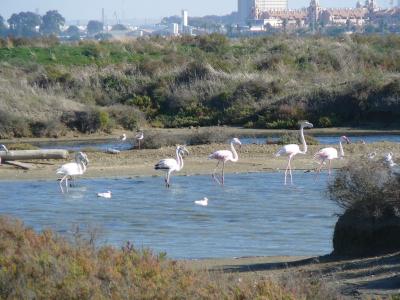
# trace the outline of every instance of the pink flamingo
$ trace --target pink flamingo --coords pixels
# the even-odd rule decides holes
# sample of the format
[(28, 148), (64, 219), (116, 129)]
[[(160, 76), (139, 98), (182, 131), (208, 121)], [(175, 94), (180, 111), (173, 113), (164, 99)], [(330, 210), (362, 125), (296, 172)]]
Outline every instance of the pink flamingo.
[(317, 175), (319, 174), (326, 160), (328, 160), (328, 173), (330, 176), (331, 172), (331, 163), (333, 159), (338, 159), (338, 158), (342, 159), (345, 156), (343, 148), (342, 141), (347, 142), (345, 143), (350, 144), (350, 140), (345, 136), (341, 136), (339, 140), (339, 145), (340, 155), (338, 155), (338, 152), (336, 148), (332, 147), (330, 147), (324, 148), (317, 152), (314, 156), (315, 159), (319, 160), (320, 165), (317, 170)]
[[(230, 150), (220, 150), (213, 153), (207, 158), (211, 159), (215, 159), (218, 160), (217, 166), (216, 167), (213, 172), (212, 177), (218, 184), (224, 185), (224, 171), (225, 163), (228, 161), (237, 162), (239, 159), (238, 155), (234, 147), (234, 143), (240, 146), (240, 148), (242, 144), (238, 138), (233, 138), (230, 144), (231, 148), (231, 152)], [(219, 181), (216, 175), (216, 172), (221, 162), (222, 162), (222, 174), (221, 181)]]
[(276, 158), (277, 157), (284, 155), (288, 155), (289, 159), (288, 158), (288, 163), (285, 172), (285, 176), (284, 183), (286, 186), (287, 182), (287, 175), (289, 171), (291, 182), (292, 185), (293, 183), (291, 162), (294, 156), (298, 154), (306, 154), (308, 148), (305, 140), (304, 133), (304, 128), (312, 128), (313, 126), (314, 125), (306, 121), (304, 121), (300, 123), (300, 131), (301, 141), (303, 145), (303, 151), (300, 150), (300, 146), (296, 144), (291, 144), (283, 146), (276, 154)]

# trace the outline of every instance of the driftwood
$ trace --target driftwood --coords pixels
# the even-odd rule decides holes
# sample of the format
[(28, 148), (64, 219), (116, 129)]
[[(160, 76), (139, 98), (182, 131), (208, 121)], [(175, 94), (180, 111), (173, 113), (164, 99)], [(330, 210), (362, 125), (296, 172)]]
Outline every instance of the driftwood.
[(4, 164), (12, 165), (13, 166), (26, 170), (28, 170), (32, 168), (32, 165), (30, 164), (28, 164), (16, 161), (5, 161)]
[(2, 161), (28, 160), (35, 159), (66, 159), (69, 155), (68, 151), (67, 150), (49, 149), (44, 149), (40, 150), (14, 150), (6, 152), (7, 151), (0, 151), (0, 157)]

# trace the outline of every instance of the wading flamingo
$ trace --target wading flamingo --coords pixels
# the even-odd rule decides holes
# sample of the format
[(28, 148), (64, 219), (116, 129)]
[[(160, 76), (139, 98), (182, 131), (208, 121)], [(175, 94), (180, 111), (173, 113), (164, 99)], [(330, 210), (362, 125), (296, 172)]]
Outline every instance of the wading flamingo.
[(65, 179), (65, 183), (67, 192), (68, 192), (68, 177), (71, 177), (71, 179), (74, 179), (74, 176), (82, 175), (86, 172), (87, 166), (89, 162), (88, 158), (86, 154), (82, 152), (78, 152), (75, 156), (75, 162), (68, 163), (61, 166), (56, 172), (58, 174), (64, 175), (60, 181), (59, 186), (60, 184), (61, 191), (64, 192), (62, 185), (62, 184)]
[(139, 132), (135, 137), (135, 138), (138, 142), (138, 148), (140, 151), (141, 143), (141, 142), (144, 138), (144, 134), (143, 132)]
[[(237, 162), (239, 159), (238, 155), (234, 147), (234, 143), (240, 146), (240, 148), (242, 144), (238, 138), (233, 138), (230, 144), (231, 148), (231, 152), (230, 150), (220, 150), (215, 152), (208, 157), (210, 159), (214, 159), (218, 160), (218, 162), (212, 174), (212, 178), (219, 184), (224, 185), (224, 169), (226, 161)], [(217, 177), (216, 172), (221, 162), (222, 162), (222, 172), (221, 182)]]
[(314, 125), (306, 121), (304, 121), (300, 123), (300, 133), (301, 141), (303, 145), (303, 151), (300, 150), (300, 146), (296, 144), (291, 144), (283, 146), (276, 154), (275, 156), (277, 157), (281, 156), (286, 155), (289, 157), (287, 166), (285, 172), (284, 184), (286, 185), (287, 183), (287, 175), (289, 171), (291, 182), (292, 185), (293, 183), (291, 162), (294, 156), (298, 154), (306, 154), (308, 148), (305, 140), (304, 133), (304, 128), (312, 128), (313, 126)]
[(337, 149), (332, 147), (324, 148), (317, 152), (314, 156), (315, 159), (319, 161), (320, 165), (317, 169), (317, 177), (326, 161), (327, 159), (328, 161), (328, 173), (330, 176), (331, 172), (331, 163), (333, 159), (338, 159), (338, 158), (342, 159), (345, 156), (343, 148), (342, 141), (347, 142), (345, 143), (350, 144), (350, 140), (345, 136), (341, 136), (339, 140), (339, 146), (340, 154), (338, 157), (338, 153)]
[(170, 159), (172, 158), (162, 160), (157, 163), (154, 168), (157, 170), (165, 171), (166, 175), (165, 179), (166, 187), (169, 188), (170, 186), (170, 177), (171, 173), (175, 171), (179, 171), (183, 168), (184, 164), (183, 159), (182, 157), (184, 153), (189, 154), (189, 153), (185, 146), (177, 146), (176, 151), (176, 159)]

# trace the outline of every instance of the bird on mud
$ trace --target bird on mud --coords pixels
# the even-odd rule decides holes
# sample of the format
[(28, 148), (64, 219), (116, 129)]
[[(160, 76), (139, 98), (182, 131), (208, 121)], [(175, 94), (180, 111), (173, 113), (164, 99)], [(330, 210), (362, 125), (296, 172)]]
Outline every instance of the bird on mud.
[(349, 139), (345, 136), (341, 136), (339, 139), (339, 152), (340, 150), (339, 156), (337, 149), (333, 147), (330, 147), (324, 148), (318, 151), (314, 156), (315, 159), (319, 161), (320, 166), (319, 166), (316, 171), (317, 173), (317, 177), (321, 170), (326, 161), (328, 161), (328, 174), (330, 175), (332, 170), (331, 169), (331, 164), (332, 160), (337, 159), (341, 159), (345, 156), (343, 148), (342, 142), (346, 142), (347, 144), (351, 143)]
[(286, 155), (289, 157), (287, 166), (285, 172), (284, 183), (286, 186), (287, 182), (287, 174), (289, 173), (291, 181), (291, 184), (293, 184), (292, 170), (291, 163), (294, 157), (298, 154), (306, 154), (308, 149), (304, 135), (304, 128), (313, 128), (313, 124), (312, 124), (307, 121), (304, 121), (300, 123), (300, 136), (303, 147), (303, 150), (301, 150), (299, 145), (295, 144), (292, 144), (286, 145), (279, 149), (275, 156), (277, 157), (281, 156)]
[(66, 189), (67, 193), (68, 191), (68, 177), (69, 177), (73, 180), (75, 176), (83, 175), (86, 171), (87, 170), (87, 166), (89, 162), (88, 158), (86, 154), (82, 152), (78, 152), (75, 156), (75, 162), (68, 163), (63, 165), (58, 169), (56, 170), (56, 174), (59, 174), (64, 175), (61, 179), (59, 184), (62, 192), (63, 194), (64, 192), (62, 185), (63, 181), (65, 181)]
[(186, 152), (187, 156), (189, 153), (185, 146), (182, 146), (178, 145), (176, 149), (176, 159), (168, 158), (169, 159), (164, 159), (160, 161), (154, 166), (155, 170), (159, 170), (164, 171), (166, 172), (165, 183), (167, 188), (171, 187), (170, 186), (170, 177), (172, 172), (177, 172), (181, 170), (184, 166), (183, 156)]
[[(219, 150), (209, 155), (208, 159), (214, 159), (218, 161), (218, 162), (212, 174), (212, 178), (220, 185), (224, 185), (224, 170), (226, 162), (230, 161), (233, 162), (237, 162), (239, 159), (239, 157), (234, 146), (235, 144), (240, 146), (241, 148), (242, 143), (241, 142), (238, 138), (233, 138), (230, 144), (231, 150)], [(222, 162), (221, 180), (219, 180), (216, 174), (216, 172), (221, 162)]]
[(135, 140), (139, 141), (138, 142), (138, 148), (140, 151), (141, 146), (141, 142), (144, 138), (144, 134), (143, 132), (139, 132), (137, 135), (136, 133)]
[(205, 199), (194, 201), (195, 204), (201, 206), (208, 206), (208, 198), (206, 197), (203, 198)]

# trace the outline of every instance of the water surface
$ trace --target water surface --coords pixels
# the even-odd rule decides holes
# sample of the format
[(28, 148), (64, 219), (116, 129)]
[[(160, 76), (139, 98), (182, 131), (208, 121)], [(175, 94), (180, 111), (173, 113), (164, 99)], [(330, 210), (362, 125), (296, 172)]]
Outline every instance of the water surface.
[[(329, 253), (332, 249), (331, 239), (338, 209), (325, 195), (327, 178), (323, 177), (315, 183), (312, 175), (296, 172), (294, 176), (295, 186), (287, 187), (283, 186), (283, 173), (267, 173), (226, 175), (226, 187), (217, 186), (209, 176), (172, 177), (172, 186), (169, 190), (163, 187), (163, 179), (158, 177), (78, 180), (78, 187), (71, 188), (68, 194), (60, 194), (57, 181), (20, 181), (0, 182), (0, 213), (14, 216), (24, 220), (26, 224), (38, 230), (49, 227), (67, 236), (78, 225), (82, 228), (100, 228), (100, 242), (119, 246), (129, 240), (139, 247), (149, 247), (157, 251), (166, 251), (169, 256), (175, 258), (209, 258), (275, 255), (317, 255)], [(209, 206), (205, 207), (196, 206), (193, 202), (204, 197), (209, 197)], [(111, 190), (113, 194), (112, 199), (97, 198), (96, 193)]]

